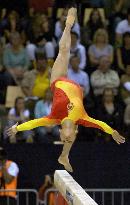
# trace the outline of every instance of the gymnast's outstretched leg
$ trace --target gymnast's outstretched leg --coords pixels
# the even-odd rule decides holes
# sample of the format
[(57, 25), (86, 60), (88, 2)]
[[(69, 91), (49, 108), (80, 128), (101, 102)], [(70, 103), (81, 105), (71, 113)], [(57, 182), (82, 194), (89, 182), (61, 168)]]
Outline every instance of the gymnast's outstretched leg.
[(52, 68), (51, 75), (50, 83), (52, 84), (52, 83), (60, 77), (67, 77), (68, 67), (70, 54), (71, 40), (71, 33), (70, 35), (71, 29), (75, 21), (76, 16), (77, 12), (76, 8), (72, 8), (70, 9), (69, 9), (67, 17), (66, 24), (65, 28), (59, 43), (59, 52), (57, 57)]

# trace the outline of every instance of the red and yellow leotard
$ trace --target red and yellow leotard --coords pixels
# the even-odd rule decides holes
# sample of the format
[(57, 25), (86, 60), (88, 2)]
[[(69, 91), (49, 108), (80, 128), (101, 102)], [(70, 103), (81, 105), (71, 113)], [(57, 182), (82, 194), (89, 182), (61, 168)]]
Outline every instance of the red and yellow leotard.
[(91, 127), (98, 128), (109, 134), (113, 134), (113, 129), (105, 123), (101, 121), (93, 119), (94, 118), (89, 117), (84, 108), (83, 103), (83, 93), (81, 87), (73, 81), (69, 80), (66, 78), (60, 78), (58, 79), (52, 83), (51, 87), (53, 94), (53, 100), (52, 107), (50, 115), (39, 119), (36, 119), (29, 121), (17, 126), (17, 130), (20, 131), (28, 130), (41, 126), (50, 126), (62, 124), (65, 119), (69, 119), (73, 121), (74, 123), (78, 125), (82, 125), (87, 127)]

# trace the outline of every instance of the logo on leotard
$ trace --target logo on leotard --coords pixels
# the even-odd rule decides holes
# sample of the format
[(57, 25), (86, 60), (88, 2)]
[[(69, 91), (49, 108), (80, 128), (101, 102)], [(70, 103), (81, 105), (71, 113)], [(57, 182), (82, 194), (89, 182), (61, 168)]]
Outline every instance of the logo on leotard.
[(73, 103), (70, 102), (67, 106), (68, 111), (71, 111), (74, 107)]

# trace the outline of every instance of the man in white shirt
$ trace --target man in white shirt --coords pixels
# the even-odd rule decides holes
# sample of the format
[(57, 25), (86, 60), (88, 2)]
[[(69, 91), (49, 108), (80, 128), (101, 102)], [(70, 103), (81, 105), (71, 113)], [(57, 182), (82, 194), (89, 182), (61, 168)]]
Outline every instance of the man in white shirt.
[(71, 56), (76, 55), (78, 56), (80, 60), (79, 67), (79, 68), (83, 70), (85, 68), (86, 64), (86, 51), (85, 47), (81, 44), (79, 42), (79, 37), (77, 33), (75, 32), (71, 32), (71, 43), (70, 54)]
[(117, 72), (111, 69), (110, 68), (111, 64), (109, 58), (106, 56), (104, 56), (100, 58), (100, 60), (99, 64), (98, 69), (91, 74), (91, 83), (93, 90), (95, 96), (99, 96), (103, 94), (103, 92), (106, 87), (113, 88), (114, 93), (117, 94), (119, 85), (120, 85), (120, 80)]
[(116, 34), (116, 39), (117, 45), (121, 45), (122, 43), (122, 37), (125, 32), (130, 32), (130, 7), (127, 12), (127, 18), (126, 19), (121, 21), (122, 22), (119, 22), (116, 28), (116, 32), (115, 30)]
[(87, 73), (83, 71), (79, 68), (80, 60), (78, 56), (76, 55), (75, 55), (71, 57), (70, 62), (70, 69), (68, 71), (68, 78), (74, 81), (80, 85), (83, 89), (85, 97), (89, 92), (90, 88), (89, 82), (89, 78)]
[[(11, 192), (11, 191), (6, 192), (7, 189), (8, 190), (12, 189), (16, 190), (17, 188), (17, 179), (19, 171), (19, 169), (16, 163), (12, 161), (8, 160), (7, 159), (7, 154), (5, 150), (1, 147), (0, 148), (0, 204), (3, 205), (11, 204), (12, 205), (16, 205), (16, 192), (14, 191)], [(2, 192), (1, 190), (5, 190), (5, 191)]]

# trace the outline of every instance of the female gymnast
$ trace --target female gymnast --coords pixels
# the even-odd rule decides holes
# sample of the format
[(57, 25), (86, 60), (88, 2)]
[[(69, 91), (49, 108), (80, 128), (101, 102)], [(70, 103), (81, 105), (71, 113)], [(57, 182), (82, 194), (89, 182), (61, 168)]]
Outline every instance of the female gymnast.
[(50, 82), (51, 86), (51, 89), (53, 93), (53, 102), (51, 112), (49, 116), (46, 116), (39, 119), (35, 119), (24, 123), (19, 125), (17, 124), (13, 125), (12, 127), (8, 129), (8, 135), (13, 137), (17, 132), (22, 131), (29, 130), (41, 126), (52, 126), (61, 124), (60, 135), (62, 141), (64, 145), (62, 152), (58, 160), (60, 164), (64, 165), (65, 169), (71, 172), (73, 171), (71, 166), (69, 162), (69, 153), (72, 146), (76, 138), (78, 130), (78, 124), (86, 127), (91, 127), (98, 128), (109, 134), (111, 134), (114, 140), (119, 144), (125, 142), (125, 138), (120, 135), (117, 131), (113, 129), (105, 123), (101, 121), (91, 118), (86, 112), (83, 105), (83, 93), (81, 87), (77, 84), (71, 80), (67, 79), (67, 73), (69, 61), (70, 52), (71, 38), (70, 32), (75, 20), (77, 12), (76, 8), (70, 8), (67, 15), (66, 24), (63, 34), (59, 43), (59, 52), (55, 62), (52, 69)]

